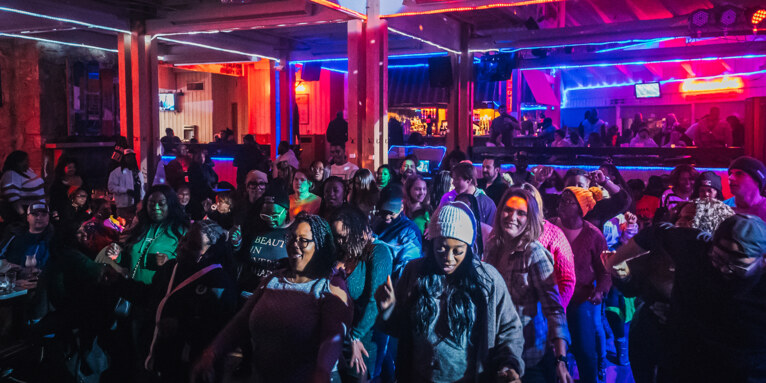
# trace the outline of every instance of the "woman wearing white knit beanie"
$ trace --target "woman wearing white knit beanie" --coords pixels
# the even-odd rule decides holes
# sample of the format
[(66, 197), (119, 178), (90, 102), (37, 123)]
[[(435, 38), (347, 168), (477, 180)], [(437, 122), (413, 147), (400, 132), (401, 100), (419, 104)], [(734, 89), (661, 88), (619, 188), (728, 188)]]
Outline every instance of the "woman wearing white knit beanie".
[(466, 381), (485, 382), (494, 381), (519, 382), (524, 370), (522, 358), (523, 338), (521, 323), (502, 277), (493, 267), (480, 261), (475, 251), (477, 221), (466, 204), (454, 201), (441, 207), (429, 223), (429, 231), (433, 239), (432, 243), (424, 245), (424, 257), (409, 262), (395, 288), (390, 279), (378, 288), (376, 295), (384, 330), (391, 335), (399, 338), (397, 374), (398, 381), (419, 381), (442, 382)]

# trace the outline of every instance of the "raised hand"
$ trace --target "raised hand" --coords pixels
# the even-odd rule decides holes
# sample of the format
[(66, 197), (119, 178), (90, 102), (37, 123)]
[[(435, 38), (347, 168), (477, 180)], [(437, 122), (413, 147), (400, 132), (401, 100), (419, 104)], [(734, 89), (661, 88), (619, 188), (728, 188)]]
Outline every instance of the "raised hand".
[(375, 294), (375, 298), (377, 302), (380, 311), (385, 311), (394, 305), (396, 301), (394, 291), (394, 289), (390, 275), (389, 275), (387, 279), (386, 283), (380, 285), (377, 290)]

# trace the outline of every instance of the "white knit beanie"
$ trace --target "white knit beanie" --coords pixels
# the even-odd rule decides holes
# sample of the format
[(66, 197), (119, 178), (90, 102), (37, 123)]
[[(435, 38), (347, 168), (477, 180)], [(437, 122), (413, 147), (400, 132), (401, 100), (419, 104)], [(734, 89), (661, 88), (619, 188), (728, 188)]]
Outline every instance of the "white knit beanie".
[(476, 221), (473, 214), (465, 203), (461, 202), (453, 202), (441, 207), (432, 218), (429, 224), (429, 231), (432, 238), (441, 237), (457, 239), (466, 243), (470, 246), (474, 244), (476, 233)]

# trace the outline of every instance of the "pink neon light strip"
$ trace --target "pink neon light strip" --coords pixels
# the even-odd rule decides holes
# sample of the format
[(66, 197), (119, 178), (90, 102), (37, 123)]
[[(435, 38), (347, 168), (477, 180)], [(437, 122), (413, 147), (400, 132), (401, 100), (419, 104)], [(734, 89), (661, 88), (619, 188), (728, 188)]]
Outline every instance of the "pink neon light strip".
[(469, 7), (460, 7), (441, 9), (436, 9), (424, 11), (418, 11), (397, 13), (386, 15), (382, 15), (381, 18), (388, 18), (408, 16), (426, 15), (431, 14), (454, 12), (461, 12), (496, 8), (507, 7), (513, 7), (549, 3), (560, 2), (566, 0), (529, 0), (512, 3), (500, 3)]

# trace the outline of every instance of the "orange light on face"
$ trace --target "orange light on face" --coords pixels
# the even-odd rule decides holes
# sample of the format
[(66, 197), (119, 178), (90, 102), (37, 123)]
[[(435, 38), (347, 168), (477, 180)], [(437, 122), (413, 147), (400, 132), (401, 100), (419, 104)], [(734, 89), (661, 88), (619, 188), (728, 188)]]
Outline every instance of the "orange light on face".
[(688, 79), (683, 82), (680, 87), (680, 92), (685, 95), (695, 95), (717, 93), (728, 93), (730, 92), (741, 93), (744, 86), (743, 80), (739, 77), (733, 77), (723, 76), (725, 77), (704, 80), (696, 79)]

